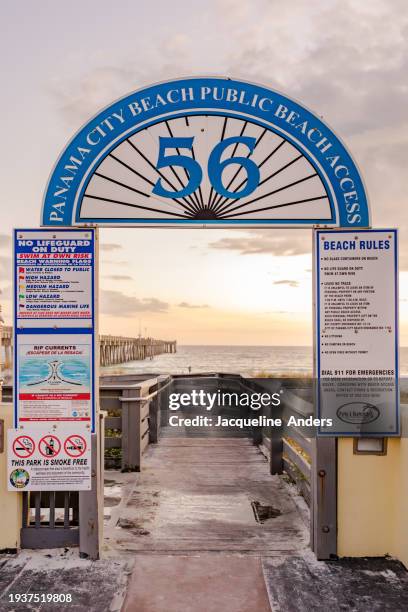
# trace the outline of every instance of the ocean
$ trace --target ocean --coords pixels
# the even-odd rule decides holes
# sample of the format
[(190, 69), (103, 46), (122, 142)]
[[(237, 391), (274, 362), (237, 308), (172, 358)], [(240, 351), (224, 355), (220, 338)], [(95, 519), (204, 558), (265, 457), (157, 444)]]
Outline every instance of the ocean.
[[(133, 361), (122, 364), (101, 368), (101, 373), (134, 373), (177, 374), (215, 372), (240, 374), (244, 376), (253, 377), (260, 374), (286, 374), (303, 375), (312, 373), (313, 357), (312, 347), (304, 346), (227, 346), (211, 345), (207, 346), (191, 345), (178, 345), (176, 354), (165, 354), (141, 361)], [(408, 377), (408, 347), (401, 347), (400, 352), (400, 377)], [(8, 371), (4, 377), (9, 381), (12, 373)]]
[[(160, 355), (148, 360), (130, 362), (101, 369), (103, 373), (115, 372), (130, 373), (151, 373), (174, 374), (214, 372), (240, 374), (251, 378), (262, 373), (275, 374), (289, 373), (297, 375), (311, 374), (313, 366), (313, 352), (312, 347), (304, 346), (217, 346), (181, 345), (177, 347), (177, 353)], [(408, 376), (408, 346), (400, 349), (400, 370), (401, 376)]]

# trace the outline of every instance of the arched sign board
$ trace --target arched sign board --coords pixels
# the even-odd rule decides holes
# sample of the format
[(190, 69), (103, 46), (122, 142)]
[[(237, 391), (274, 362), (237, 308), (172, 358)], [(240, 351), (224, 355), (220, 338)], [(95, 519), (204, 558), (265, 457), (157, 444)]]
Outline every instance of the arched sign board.
[(85, 125), (70, 142), (58, 160), (48, 183), (42, 213), (42, 225), (56, 227), (93, 225), (100, 226), (253, 226), (338, 227), (357, 228), (370, 226), (369, 208), (361, 176), (349, 153), (339, 139), (321, 119), (298, 103), (264, 86), (225, 78), (197, 78), (175, 80), (154, 85), (135, 92), (109, 106)]

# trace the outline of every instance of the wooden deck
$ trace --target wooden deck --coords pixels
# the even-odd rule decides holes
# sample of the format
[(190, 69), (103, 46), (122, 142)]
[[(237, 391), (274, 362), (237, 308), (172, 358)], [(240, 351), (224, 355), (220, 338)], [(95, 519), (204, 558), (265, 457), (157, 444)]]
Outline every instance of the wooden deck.
[[(126, 500), (113, 515), (106, 532), (110, 546), (123, 552), (166, 554), (182, 554), (198, 552), (222, 552), (269, 556), (291, 554), (308, 546), (309, 536), (305, 518), (285, 482), (280, 478), (269, 474), (268, 463), (258, 448), (247, 438), (178, 438), (163, 437), (157, 445), (149, 447), (144, 466)], [(271, 506), (279, 516), (268, 519), (262, 524), (256, 520), (251, 502), (258, 502), (263, 506)]]

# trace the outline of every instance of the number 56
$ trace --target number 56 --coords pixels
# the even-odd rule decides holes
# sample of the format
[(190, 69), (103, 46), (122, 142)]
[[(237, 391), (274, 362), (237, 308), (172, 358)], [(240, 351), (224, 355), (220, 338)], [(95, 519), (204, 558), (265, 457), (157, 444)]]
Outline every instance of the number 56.
[[(225, 197), (235, 199), (247, 196), (257, 188), (260, 180), (259, 167), (248, 157), (230, 157), (221, 162), (221, 156), (227, 147), (234, 144), (244, 144), (252, 154), (256, 141), (254, 137), (237, 136), (224, 139), (216, 145), (209, 156), (207, 169), (210, 182), (215, 191)], [(185, 149), (192, 150), (194, 137), (159, 137), (159, 152), (157, 164), (157, 169), (177, 166), (182, 168), (187, 172), (189, 179), (187, 185), (178, 191), (170, 191), (164, 188), (160, 178), (153, 188), (152, 193), (166, 198), (185, 197), (191, 194), (198, 188), (202, 181), (203, 173), (201, 166), (196, 160), (189, 156), (183, 155), (166, 155), (166, 149)], [(233, 192), (225, 188), (222, 182), (222, 174), (225, 168), (232, 164), (237, 164), (244, 168), (247, 175), (246, 184), (238, 191)]]

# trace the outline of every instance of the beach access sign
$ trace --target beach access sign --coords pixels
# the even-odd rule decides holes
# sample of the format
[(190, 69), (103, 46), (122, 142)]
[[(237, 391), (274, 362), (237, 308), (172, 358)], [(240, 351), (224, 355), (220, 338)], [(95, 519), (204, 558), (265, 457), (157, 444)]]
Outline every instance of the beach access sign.
[(91, 435), (89, 430), (79, 429), (75, 426), (65, 426), (63, 430), (56, 431), (52, 428), (22, 430), (18, 429), (12, 429), (8, 431), (8, 449), (7, 478), (9, 491), (44, 491), (91, 490)]
[(100, 226), (180, 226), (241, 227), (273, 226), (298, 227), (369, 227), (370, 217), (366, 194), (360, 174), (350, 154), (340, 140), (319, 116), (298, 103), (267, 86), (224, 77), (192, 77), (173, 80), (145, 87), (113, 103), (87, 122), (62, 152), (50, 177), (44, 198), (41, 225), (57, 228), (88, 224)]
[(318, 384), (316, 401), (318, 417), (332, 419), (333, 427), (320, 427), (320, 435), (384, 436), (399, 435), (398, 338), (398, 257), (397, 230), (393, 229), (315, 231), (314, 238), (316, 362)]

